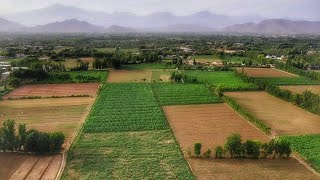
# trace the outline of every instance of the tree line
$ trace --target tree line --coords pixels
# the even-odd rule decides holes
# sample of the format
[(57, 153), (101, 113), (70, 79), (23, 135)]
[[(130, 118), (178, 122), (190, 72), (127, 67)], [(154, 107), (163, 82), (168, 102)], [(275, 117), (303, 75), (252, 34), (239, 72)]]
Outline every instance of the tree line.
[(0, 149), (4, 152), (9, 151), (14, 152), (14, 151), (30, 153), (40, 154), (57, 153), (61, 151), (65, 138), (64, 134), (60, 132), (56, 132), (48, 133), (38, 131), (34, 129), (27, 130), (26, 124), (19, 124), (17, 131), (14, 120), (7, 120), (3, 123), (3, 127), (0, 130)]

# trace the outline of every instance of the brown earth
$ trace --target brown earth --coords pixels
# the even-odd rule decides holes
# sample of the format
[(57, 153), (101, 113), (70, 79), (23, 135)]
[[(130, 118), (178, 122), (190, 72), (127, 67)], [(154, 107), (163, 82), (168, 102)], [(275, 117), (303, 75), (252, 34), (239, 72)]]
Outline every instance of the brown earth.
[(198, 159), (188, 157), (188, 152), (195, 142), (201, 142), (203, 146), (203, 152), (209, 148), (214, 151), (214, 148), (219, 145), (223, 145), (227, 137), (234, 133), (240, 133), (243, 140), (250, 139), (254, 139), (268, 142), (269, 138), (254, 126), (250, 124), (225, 104), (214, 104), (212, 105), (195, 105), (173, 106), (167, 106), (163, 108), (168, 119), (170, 125), (184, 153), (194, 172), (197, 179), (254, 179), (317, 179), (317, 177), (294, 159), (281, 159), (277, 160), (265, 159), (254, 160), (250, 159), (216, 159), (212, 158), (208, 159)]
[(242, 72), (243, 69), (247, 76), (252, 77), (296, 77), (298, 76), (284, 71), (283, 71), (272, 68), (237, 68), (235, 69), (239, 72)]
[(306, 111), (288, 102), (282, 100), (270, 95), (265, 92), (228, 92), (224, 94), (230, 97), (237, 101), (242, 107), (246, 109), (250, 112), (256, 117), (264, 122), (272, 128), (274, 135), (292, 135), (315, 134), (320, 134), (320, 116), (314, 114)]
[(82, 95), (87, 95), (92, 97), (96, 96), (97, 92), (98, 89), (100, 84), (98, 83), (85, 83), (81, 84), (48, 84), (28, 85), (24, 85), (12, 91), (3, 97), (3, 99), (18, 99), (24, 97), (43, 97), (62, 96), (70, 96), (75, 95), (73, 96)]
[(54, 180), (60, 168), (60, 165), (62, 161), (62, 154), (53, 155), (47, 156), (41, 156), (23, 155), (11, 153), (0, 153), (0, 162), (7, 162), (3, 164), (7, 167), (11, 167), (4, 171), (0, 170), (1, 174), (0, 175), (0, 179), (18, 180), (23, 179), (29, 179), (36, 180), (41, 179), (50, 180)]
[(8, 100), (0, 101), (0, 128), (3, 122), (8, 119), (14, 119), (16, 122), (16, 124), (22, 123), (26, 124), (28, 129), (34, 128), (35, 129), (46, 132), (59, 131), (63, 132), (68, 140), (72, 137), (77, 129), (83, 122), (83, 116), (86, 114), (88, 106), (95, 99), (90, 97), (77, 97), (73, 98), (64, 98), (42, 99), (35, 99), (13, 100)]
[(143, 82), (149, 82), (151, 81), (152, 71), (134, 71), (120, 70), (110, 71), (107, 81), (107, 82), (112, 83), (119, 83), (134, 82), (138, 82), (136, 83)]
[(305, 91), (307, 90), (312, 92), (316, 94), (320, 94), (320, 85), (296, 85), (294, 86), (280, 86), (281, 90), (282, 89), (288, 90), (294, 93), (301, 94)]

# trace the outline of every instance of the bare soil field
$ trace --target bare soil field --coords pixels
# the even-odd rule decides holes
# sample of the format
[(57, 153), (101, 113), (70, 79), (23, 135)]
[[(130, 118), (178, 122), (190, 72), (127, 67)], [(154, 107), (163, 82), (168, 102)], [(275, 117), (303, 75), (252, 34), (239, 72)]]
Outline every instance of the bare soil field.
[(296, 75), (279, 70), (271, 68), (239, 68), (235, 69), (239, 72), (242, 72), (242, 70), (250, 77), (297, 77), (297, 75)]
[(70, 96), (85, 95), (93, 97), (95, 97), (100, 84), (98, 83), (87, 83), (77, 84), (73, 83), (75, 84), (44, 84), (28, 85), (24, 85), (12, 91), (3, 97), (3, 99), (17, 99), (25, 97), (45, 97), (60, 96), (64, 97), (65, 96)]
[(293, 86), (280, 86), (281, 90), (282, 89), (288, 90), (294, 93), (300, 94), (307, 90), (312, 92), (316, 94), (320, 94), (320, 85), (297, 85)]
[(0, 153), (0, 161), (1, 165), (0, 172), (0, 179), (7, 180), (5, 179), (14, 180), (26, 179), (39, 180), (37, 179), (53, 180), (55, 179), (60, 168), (62, 160), (62, 154), (53, 155), (47, 156), (36, 156), (26, 155), (11, 153)]
[(209, 148), (214, 151), (214, 148), (218, 145), (223, 145), (227, 137), (234, 133), (239, 133), (244, 140), (249, 139), (254, 139), (268, 142), (269, 138), (255, 127), (250, 124), (225, 104), (213, 104), (211, 105), (194, 105), (172, 106), (165, 106), (163, 108), (168, 119), (170, 125), (187, 159), (190, 164), (195, 175), (199, 179), (283, 179), (317, 179), (317, 177), (294, 159), (282, 159), (278, 160), (262, 159), (257, 160), (247, 159), (216, 159), (212, 158), (208, 159), (203, 159), (189, 158), (187, 155), (187, 151), (192, 147), (195, 142), (201, 142), (203, 146), (203, 152)]
[(0, 101), (0, 128), (3, 122), (8, 119), (14, 119), (18, 125), (20, 123), (25, 123), (28, 129), (33, 128), (42, 131), (49, 132), (56, 131), (60, 131), (64, 133), (67, 139), (66, 144), (74, 134), (77, 129), (83, 122), (85, 117), (84, 116), (88, 110), (89, 105), (93, 102), (94, 98), (88, 97), (79, 97), (74, 98), (54, 98), (49, 100), (47, 99), (35, 99), (13, 100), (8, 100)]
[(111, 83), (115, 83), (136, 82), (136, 83), (143, 82), (150, 82), (151, 80), (152, 75), (152, 71), (136, 71), (120, 70), (116, 70), (114, 71), (110, 71), (107, 81), (107, 82)]
[(228, 92), (224, 94), (234, 99), (239, 104), (250, 112), (259, 119), (260, 119), (270, 126), (273, 134), (276, 135), (292, 135), (315, 134), (320, 134), (320, 116), (314, 114), (306, 111), (288, 102), (282, 100), (270, 95), (265, 92)]

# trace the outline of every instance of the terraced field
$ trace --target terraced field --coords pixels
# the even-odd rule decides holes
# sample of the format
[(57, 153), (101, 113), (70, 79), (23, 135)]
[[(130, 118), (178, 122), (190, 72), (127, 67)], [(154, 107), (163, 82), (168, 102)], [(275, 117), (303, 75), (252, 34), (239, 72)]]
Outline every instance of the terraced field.
[(230, 91), (237, 90), (242, 90), (257, 89), (256, 85), (252, 83), (247, 83), (243, 81), (240, 77), (236, 77), (233, 72), (228, 71), (224, 72), (214, 72), (196, 71), (184, 71), (188, 77), (197, 77), (198, 81), (202, 83), (207, 83), (212, 85), (219, 86), (224, 90)]
[(220, 102), (220, 99), (212, 93), (204, 85), (196, 84), (177, 84), (170, 83), (166, 84), (154, 84), (153, 87), (156, 96), (162, 106), (165, 105), (169, 105), (190, 104), (204, 104), (215, 103)]

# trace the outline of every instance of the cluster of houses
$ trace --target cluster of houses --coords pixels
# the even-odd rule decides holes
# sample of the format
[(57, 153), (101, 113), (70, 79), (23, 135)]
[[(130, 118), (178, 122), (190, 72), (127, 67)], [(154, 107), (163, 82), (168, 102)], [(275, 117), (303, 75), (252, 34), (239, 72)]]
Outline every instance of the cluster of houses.
[(264, 58), (268, 59), (277, 60), (281, 60), (281, 61), (285, 59), (285, 56), (281, 55), (283, 56), (270, 55), (268, 55)]

